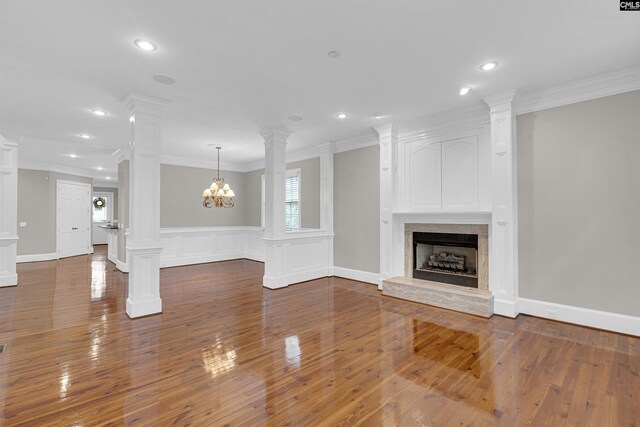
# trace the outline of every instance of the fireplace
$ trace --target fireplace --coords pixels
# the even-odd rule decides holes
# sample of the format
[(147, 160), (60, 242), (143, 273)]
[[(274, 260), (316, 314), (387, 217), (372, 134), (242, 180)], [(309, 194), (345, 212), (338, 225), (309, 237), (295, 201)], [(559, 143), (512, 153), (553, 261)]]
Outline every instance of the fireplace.
[(478, 234), (424, 232), (413, 232), (413, 278), (470, 287), (478, 289)]
[(461, 289), (485, 291), (489, 291), (488, 280), (488, 225), (482, 224), (406, 223), (404, 237), (405, 250), (404, 255), (404, 277), (414, 280), (451, 285)]

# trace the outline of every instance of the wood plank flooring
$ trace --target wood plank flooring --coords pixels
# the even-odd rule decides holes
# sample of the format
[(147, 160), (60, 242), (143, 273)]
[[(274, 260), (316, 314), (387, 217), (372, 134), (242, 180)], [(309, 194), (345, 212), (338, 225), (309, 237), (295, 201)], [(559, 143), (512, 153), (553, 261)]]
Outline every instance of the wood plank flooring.
[(124, 313), (127, 276), (115, 270), (101, 247), (95, 255), (19, 265), (19, 287), (0, 289), (0, 344), (7, 344), (0, 356), (0, 424), (7, 426), (189, 426), (325, 425), (330, 426), (638, 426), (640, 418), (640, 339), (531, 317), (485, 319), (385, 297), (374, 286), (337, 278), (326, 278), (273, 291), (261, 287), (262, 263), (240, 260), (161, 270), (162, 314), (132, 321)]

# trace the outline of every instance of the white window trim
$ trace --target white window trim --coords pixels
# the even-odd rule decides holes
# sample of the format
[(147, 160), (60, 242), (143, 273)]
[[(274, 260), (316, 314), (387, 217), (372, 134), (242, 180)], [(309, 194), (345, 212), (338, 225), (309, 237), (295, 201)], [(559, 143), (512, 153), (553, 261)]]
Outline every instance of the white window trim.
[[(299, 220), (299, 228), (295, 229), (287, 230), (288, 231), (293, 231), (297, 230), (302, 229), (302, 172), (301, 168), (295, 168), (293, 169), (287, 169), (286, 173), (286, 177), (293, 176), (298, 176), (299, 188), (299, 198), (298, 202)], [(266, 189), (265, 180), (265, 176), (263, 173), (261, 176), (261, 229), (264, 230), (265, 228), (265, 196)]]

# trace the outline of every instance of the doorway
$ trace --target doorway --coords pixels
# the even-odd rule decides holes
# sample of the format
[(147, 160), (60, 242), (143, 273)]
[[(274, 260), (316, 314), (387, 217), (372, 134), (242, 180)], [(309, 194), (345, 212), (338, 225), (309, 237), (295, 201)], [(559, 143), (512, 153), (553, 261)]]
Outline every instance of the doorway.
[(61, 258), (91, 253), (91, 200), (92, 188), (91, 184), (69, 181), (57, 180), (56, 185), (57, 189), (56, 196), (56, 223), (57, 227), (56, 240), (56, 247), (57, 257)]
[[(108, 238), (107, 233), (103, 227), (109, 225), (114, 219), (114, 192), (107, 192), (97, 191), (93, 192), (92, 203), (92, 239), (93, 245), (106, 244), (108, 243)], [(100, 198), (101, 204), (97, 206), (96, 201)]]

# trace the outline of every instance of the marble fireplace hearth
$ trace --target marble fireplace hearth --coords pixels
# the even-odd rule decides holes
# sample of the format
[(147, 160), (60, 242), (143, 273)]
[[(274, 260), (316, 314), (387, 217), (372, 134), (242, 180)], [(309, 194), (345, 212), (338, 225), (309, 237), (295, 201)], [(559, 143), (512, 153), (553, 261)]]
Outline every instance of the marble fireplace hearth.
[[(489, 289), (488, 259), (489, 255), (488, 240), (489, 240), (488, 225), (478, 224), (422, 224), (406, 223), (404, 233), (404, 276), (392, 277), (384, 280), (382, 290), (385, 295), (485, 317), (491, 317), (494, 312), (494, 298)], [(473, 235), (472, 241), (477, 242), (477, 258), (471, 261), (477, 280), (477, 287), (464, 286), (432, 280), (426, 280), (414, 277), (414, 271), (421, 267), (415, 265), (414, 250), (414, 233), (436, 233), (448, 235)]]

